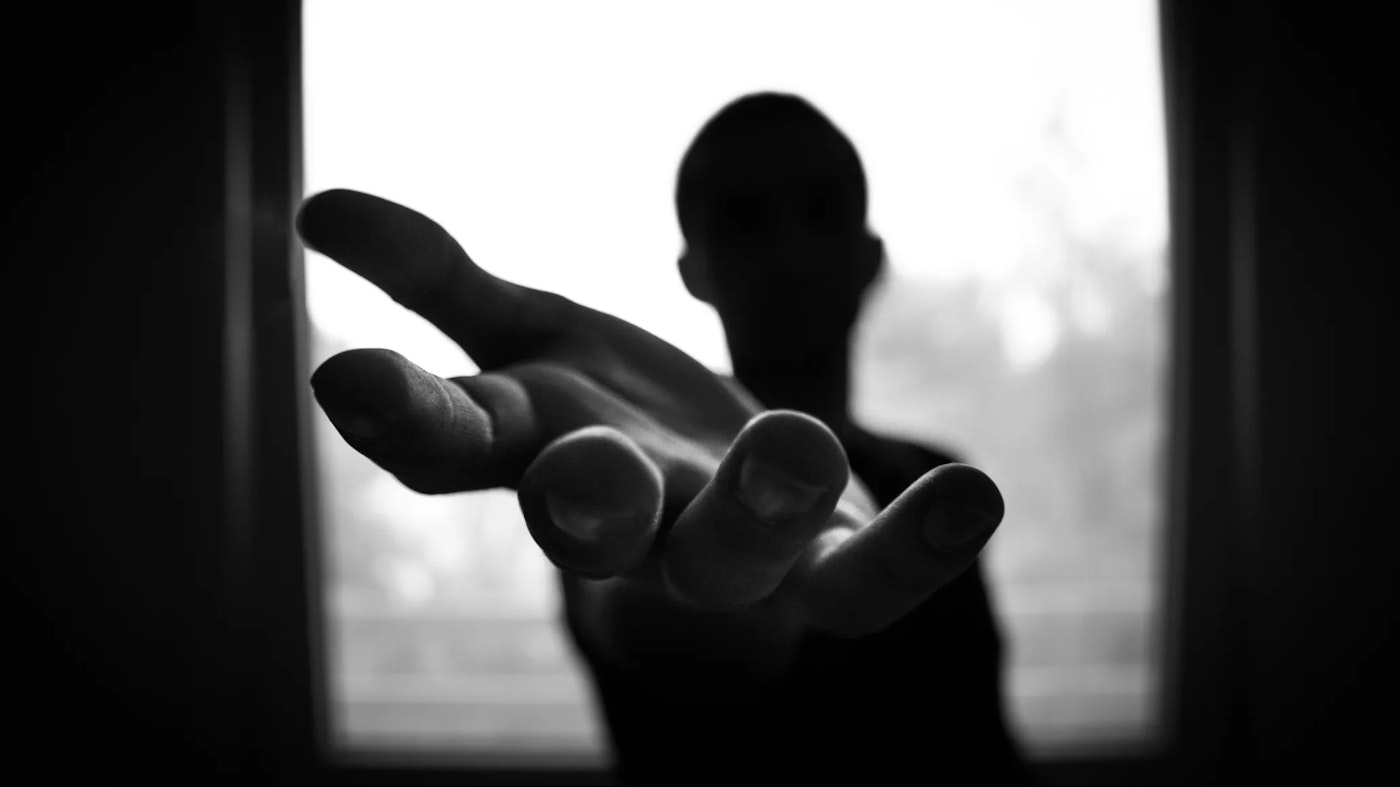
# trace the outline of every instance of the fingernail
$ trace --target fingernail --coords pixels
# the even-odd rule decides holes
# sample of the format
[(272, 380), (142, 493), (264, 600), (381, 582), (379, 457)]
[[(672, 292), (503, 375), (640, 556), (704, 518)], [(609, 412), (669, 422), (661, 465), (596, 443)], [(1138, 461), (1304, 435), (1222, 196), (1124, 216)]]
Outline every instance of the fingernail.
[(795, 516), (810, 509), (825, 490), (823, 486), (811, 484), (800, 480), (770, 464), (752, 456), (743, 458), (739, 476), (739, 499), (749, 510), (766, 522), (772, 523)]
[(935, 506), (929, 514), (924, 527), (925, 538), (934, 546), (946, 550), (953, 550), (967, 545), (996, 525), (999, 520), (994, 514), (974, 505), (964, 504)]
[(629, 509), (582, 501), (551, 493), (546, 493), (545, 498), (546, 509), (552, 521), (562, 530), (575, 538), (587, 541), (594, 541), (598, 539), (606, 525), (629, 519), (637, 514)]
[(326, 407), (323, 403), (322, 408), (335, 426), (344, 435), (359, 440), (371, 440), (376, 439), (384, 433), (384, 425), (382, 421), (366, 414), (335, 408)]

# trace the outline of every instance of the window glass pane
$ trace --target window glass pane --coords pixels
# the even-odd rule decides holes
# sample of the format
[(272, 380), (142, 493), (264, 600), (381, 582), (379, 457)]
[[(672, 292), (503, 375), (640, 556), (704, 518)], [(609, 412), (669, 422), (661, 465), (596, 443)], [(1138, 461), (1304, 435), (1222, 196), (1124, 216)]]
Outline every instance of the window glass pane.
[[(949, 447), (994, 476), (1008, 500), (1007, 520), (988, 551), (993, 593), (1009, 646), (1008, 707), (1031, 751), (1150, 740), (1155, 718), (1157, 573), (1166, 346), (1166, 184), (1155, 3), (1150, 0), (1042, 3), (596, 2), (365, 2), (306, 0), (304, 65), (307, 193), (346, 186), (405, 203), (440, 221), (487, 270), (621, 316), (678, 345), (717, 370), (729, 367), (717, 319), (684, 291), (674, 265), (681, 244), (672, 205), (676, 165), (699, 126), (724, 103), (748, 91), (774, 89), (803, 94), (849, 134), (864, 158), (870, 183), (872, 228), (885, 240), (890, 266), (858, 339), (855, 408), (863, 423)], [(347, 746), (470, 753), (601, 754), (606, 742), (586, 683), (563, 633), (552, 567), (538, 553), (508, 492), (432, 497), (412, 493), (348, 448), (317, 413), (326, 515), (334, 728)], [(468, 374), (476, 367), (431, 327), (323, 257), (307, 255), (314, 364), (350, 347), (392, 347), (438, 375)]]

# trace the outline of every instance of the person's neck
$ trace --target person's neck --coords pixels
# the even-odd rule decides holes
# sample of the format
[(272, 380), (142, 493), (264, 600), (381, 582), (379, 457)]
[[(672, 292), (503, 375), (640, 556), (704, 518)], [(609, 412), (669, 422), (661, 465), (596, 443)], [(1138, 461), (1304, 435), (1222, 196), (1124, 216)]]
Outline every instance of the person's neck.
[(818, 418), (825, 423), (841, 438), (850, 425), (849, 406), (850, 384), (850, 351), (849, 340), (828, 351), (799, 359), (752, 358), (730, 348), (735, 378), (767, 408), (797, 410)]

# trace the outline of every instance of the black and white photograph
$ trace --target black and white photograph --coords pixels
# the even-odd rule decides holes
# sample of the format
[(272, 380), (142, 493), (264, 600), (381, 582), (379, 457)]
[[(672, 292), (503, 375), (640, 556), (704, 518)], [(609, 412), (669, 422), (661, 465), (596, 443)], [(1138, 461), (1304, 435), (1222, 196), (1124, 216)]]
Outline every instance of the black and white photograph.
[(180, 5), (21, 5), (3, 56), (10, 182), (5, 209), (15, 400), (6, 591), (20, 626), (5, 639), (11, 781), (71, 785), (1396, 785), (1400, 706), (1392, 427), (1396, 248), (1395, 45), (1381, 9), (1243, 0), (216, 0)]

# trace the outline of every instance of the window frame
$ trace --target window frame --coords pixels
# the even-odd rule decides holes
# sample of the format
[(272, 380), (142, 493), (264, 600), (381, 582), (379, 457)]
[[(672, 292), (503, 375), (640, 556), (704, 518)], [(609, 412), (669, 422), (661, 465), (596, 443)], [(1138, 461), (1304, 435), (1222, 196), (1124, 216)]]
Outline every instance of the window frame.
[[(338, 753), (329, 737), (316, 509), (307, 374), (307, 323), (301, 250), (291, 226), (301, 187), (300, 1), (265, 0), (249, 5), (238, 24), (229, 26), (225, 91), (228, 97), (228, 332), (229, 386), (252, 389), (230, 392), (227, 420), (247, 441), (230, 441), (229, 499), (257, 502), (251, 509), (231, 513), (256, 539), (240, 577), (256, 618), (266, 624), (259, 696), (284, 699), (258, 717), (257, 737), (272, 763), (347, 783), (455, 782), (607, 784), (608, 771), (567, 764), (526, 768), (385, 755)], [(1168, 138), (1172, 281), (1168, 523), (1164, 531), (1165, 631), (1160, 740), (1141, 749), (1038, 759), (1032, 766), (1047, 784), (1156, 783), (1180, 774), (1214, 773), (1233, 731), (1244, 730), (1240, 698), (1222, 688), (1239, 667), (1231, 651), (1249, 625), (1239, 604), (1217, 604), (1248, 549), (1231, 523), (1253, 511), (1252, 373), (1251, 255), (1247, 240), (1230, 233), (1230, 217), (1249, 209), (1248, 152), (1233, 130), (1244, 120), (1216, 104), (1231, 98), (1207, 87), (1207, 75), (1225, 48), (1200, 45), (1198, 36), (1211, 30), (1196, 3), (1163, 1), (1159, 6)]]

